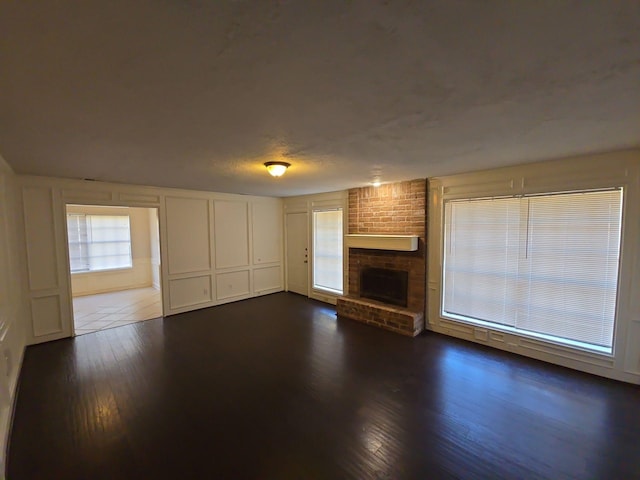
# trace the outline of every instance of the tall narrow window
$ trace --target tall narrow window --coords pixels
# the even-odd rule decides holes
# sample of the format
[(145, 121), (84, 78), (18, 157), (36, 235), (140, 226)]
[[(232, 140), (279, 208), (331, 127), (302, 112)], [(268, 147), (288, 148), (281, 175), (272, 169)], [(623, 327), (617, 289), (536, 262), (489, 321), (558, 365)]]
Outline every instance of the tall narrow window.
[(97, 215), (70, 213), (67, 216), (67, 228), (68, 232), (70, 265), (71, 273), (97, 271), (132, 267), (130, 228), (129, 215)]
[(333, 293), (342, 294), (343, 290), (343, 220), (342, 209), (313, 211), (313, 287), (317, 289), (326, 290)]
[(612, 352), (618, 281), (621, 229), (622, 189), (553, 194), (512, 198), (453, 200), (445, 203), (445, 226), (443, 315), (468, 321), (493, 324), (499, 327), (570, 345), (607, 353)]

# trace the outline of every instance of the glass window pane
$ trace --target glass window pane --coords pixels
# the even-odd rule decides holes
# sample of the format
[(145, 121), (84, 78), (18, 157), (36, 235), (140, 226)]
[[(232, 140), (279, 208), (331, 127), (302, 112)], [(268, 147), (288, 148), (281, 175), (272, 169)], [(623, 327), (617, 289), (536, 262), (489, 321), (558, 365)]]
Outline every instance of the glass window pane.
[(342, 294), (343, 288), (343, 228), (342, 209), (337, 210), (317, 211), (313, 213), (314, 222), (313, 227), (314, 248), (313, 253), (313, 288), (319, 288)]
[(132, 267), (130, 231), (129, 215), (101, 215), (67, 214), (67, 225), (69, 244), (70, 269), (72, 273)]
[(528, 255), (521, 263), (521, 275), (526, 281), (527, 289), (521, 293), (521, 302), (527, 308), (520, 308), (517, 320), (518, 328), (607, 347), (612, 347), (617, 288), (621, 222), (621, 191), (606, 191), (533, 197), (529, 200), (528, 231)]
[(520, 230), (519, 221), (519, 213), (520, 207), (518, 199), (496, 199), (478, 201), (452, 202), (446, 203), (446, 219), (445, 242), (447, 253), (445, 257), (445, 283), (444, 310), (450, 313), (513, 326), (515, 313), (514, 307), (505, 299), (511, 295), (517, 273), (517, 263)]
[(582, 346), (604, 347), (609, 353), (613, 345), (613, 338), (620, 246), (622, 203), (622, 189), (614, 190), (541, 195), (522, 198), (509, 198), (451, 201), (445, 203), (445, 210), (443, 314), (457, 315), (472, 321), (480, 320), (498, 324), (527, 333), (540, 334), (570, 344), (578, 343)]

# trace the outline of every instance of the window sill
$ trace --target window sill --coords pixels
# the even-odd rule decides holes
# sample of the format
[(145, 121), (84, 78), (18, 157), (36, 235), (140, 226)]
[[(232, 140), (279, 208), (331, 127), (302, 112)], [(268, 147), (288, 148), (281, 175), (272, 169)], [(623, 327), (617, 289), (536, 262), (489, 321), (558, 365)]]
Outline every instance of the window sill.
[(313, 286), (312, 289), (317, 292), (323, 294), (337, 296), (341, 296), (343, 295), (343, 291), (336, 290), (328, 288)]
[(534, 332), (526, 332), (513, 327), (505, 326), (481, 320), (470, 319), (466, 317), (448, 313), (441, 313), (441, 318), (475, 327), (483, 328), (488, 330), (510, 334), (525, 339), (535, 340), (556, 347), (560, 347), (609, 359), (613, 359), (613, 348), (596, 346), (577, 341), (563, 339), (549, 335), (542, 334)]
[(83, 276), (99, 274), (105, 274), (114, 273), (112, 274), (128, 272), (133, 270), (133, 267), (124, 267), (122, 268), (106, 269), (85, 271), (71, 272), (71, 276)]

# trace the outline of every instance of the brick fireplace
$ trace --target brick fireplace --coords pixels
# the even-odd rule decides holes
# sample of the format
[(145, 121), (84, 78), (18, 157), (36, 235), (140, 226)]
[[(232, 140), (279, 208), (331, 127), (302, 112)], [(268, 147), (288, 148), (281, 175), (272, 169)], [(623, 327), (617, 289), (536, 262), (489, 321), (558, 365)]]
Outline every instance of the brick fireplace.
[[(349, 210), (348, 233), (370, 235), (414, 235), (418, 237), (417, 251), (403, 251), (362, 248), (349, 248), (348, 294), (338, 299), (337, 308), (338, 316), (348, 318), (409, 336), (417, 336), (424, 328), (424, 319), (426, 292), (426, 210), (426, 178), (373, 187), (358, 188), (349, 190)], [(361, 271), (367, 269), (384, 269), (394, 272), (407, 272), (407, 290), (406, 307), (391, 303), (362, 297), (360, 291)]]

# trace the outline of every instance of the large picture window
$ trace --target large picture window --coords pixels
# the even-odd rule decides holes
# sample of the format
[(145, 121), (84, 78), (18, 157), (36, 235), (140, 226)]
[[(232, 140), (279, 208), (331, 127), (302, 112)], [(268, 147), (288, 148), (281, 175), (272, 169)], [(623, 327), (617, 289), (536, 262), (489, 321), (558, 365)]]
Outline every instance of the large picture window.
[(621, 236), (622, 188), (608, 190), (547, 194), (505, 198), (450, 200), (444, 203), (444, 252), (442, 316), (522, 333), (565, 344), (604, 353), (612, 353), (617, 294)]
[(343, 290), (343, 218), (342, 209), (333, 209), (313, 212), (313, 287), (333, 293), (342, 294)]
[(69, 256), (71, 273), (99, 271), (132, 267), (130, 224), (128, 215), (96, 215), (72, 213), (67, 213), (67, 226), (69, 245)]

